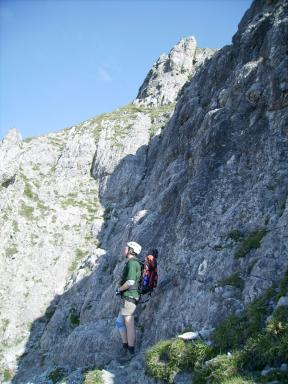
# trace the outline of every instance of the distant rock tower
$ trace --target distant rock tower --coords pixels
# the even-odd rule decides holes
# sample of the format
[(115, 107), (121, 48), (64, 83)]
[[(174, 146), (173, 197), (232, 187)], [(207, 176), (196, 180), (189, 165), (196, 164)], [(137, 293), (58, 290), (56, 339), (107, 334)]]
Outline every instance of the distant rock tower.
[(19, 132), (18, 132), (16, 128), (11, 128), (0, 143), (0, 186), (6, 186), (12, 183), (18, 170), (19, 164), (19, 158), (21, 151), (21, 136)]
[(152, 67), (139, 90), (136, 100), (133, 102), (136, 104), (151, 106), (156, 105), (154, 106), (172, 103), (176, 101), (180, 90), (187, 81), (192, 76), (199, 65), (202, 64), (205, 59), (210, 57), (215, 53), (216, 49), (204, 49), (196, 48), (197, 44), (194, 35), (186, 38), (182, 38), (171, 50), (168, 55), (166, 54), (162, 54)]

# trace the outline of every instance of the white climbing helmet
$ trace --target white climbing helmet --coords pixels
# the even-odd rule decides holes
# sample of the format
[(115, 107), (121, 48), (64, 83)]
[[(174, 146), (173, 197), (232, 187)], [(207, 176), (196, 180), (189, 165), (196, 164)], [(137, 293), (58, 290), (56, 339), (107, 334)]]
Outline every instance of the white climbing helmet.
[(139, 243), (133, 242), (128, 242), (127, 245), (130, 248), (134, 251), (134, 253), (138, 255), (138, 253), (139, 255), (142, 249), (141, 245), (137, 244)]

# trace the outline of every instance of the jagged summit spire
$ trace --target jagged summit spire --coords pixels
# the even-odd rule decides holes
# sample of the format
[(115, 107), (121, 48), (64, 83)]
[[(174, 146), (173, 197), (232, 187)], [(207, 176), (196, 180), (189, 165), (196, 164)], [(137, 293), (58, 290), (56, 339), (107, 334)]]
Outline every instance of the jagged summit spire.
[(216, 51), (212, 49), (198, 49), (196, 39), (194, 36), (183, 38), (170, 50), (169, 54), (162, 54), (152, 67), (139, 90), (137, 97), (134, 103), (148, 105), (161, 105), (175, 102), (180, 90), (188, 79), (193, 75), (196, 69), (206, 58), (211, 56)]
[(19, 143), (22, 139), (22, 137), (20, 133), (17, 128), (11, 128), (7, 133), (2, 140), (3, 142), (7, 142), (8, 141), (14, 143)]
[(11, 128), (7, 133), (5, 137), (0, 142), (0, 186), (4, 186), (9, 185), (10, 182), (13, 182), (15, 176), (18, 170), (19, 164), (19, 158), (21, 151), (21, 139), (22, 141), (21, 135), (16, 128)]

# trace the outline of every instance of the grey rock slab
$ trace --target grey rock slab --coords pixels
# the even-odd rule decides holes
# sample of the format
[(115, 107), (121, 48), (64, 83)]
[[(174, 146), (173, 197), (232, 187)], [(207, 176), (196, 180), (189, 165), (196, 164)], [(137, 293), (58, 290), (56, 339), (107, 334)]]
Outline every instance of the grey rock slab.
[(276, 307), (277, 308), (281, 306), (285, 306), (286, 308), (288, 305), (288, 296), (282, 296), (278, 301)]

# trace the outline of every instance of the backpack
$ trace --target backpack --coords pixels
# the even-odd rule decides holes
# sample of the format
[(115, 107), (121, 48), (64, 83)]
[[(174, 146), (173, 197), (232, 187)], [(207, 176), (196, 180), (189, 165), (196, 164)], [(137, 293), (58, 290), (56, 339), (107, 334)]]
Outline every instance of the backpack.
[(140, 262), (141, 266), (141, 275), (138, 288), (138, 292), (142, 295), (150, 292), (150, 294), (152, 293), (153, 289), (157, 287), (158, 276), (157, 265), (157, 259), (158, 253), (157, 249), (152, 249), (149, 253), (145, 258), (144, 262)]

